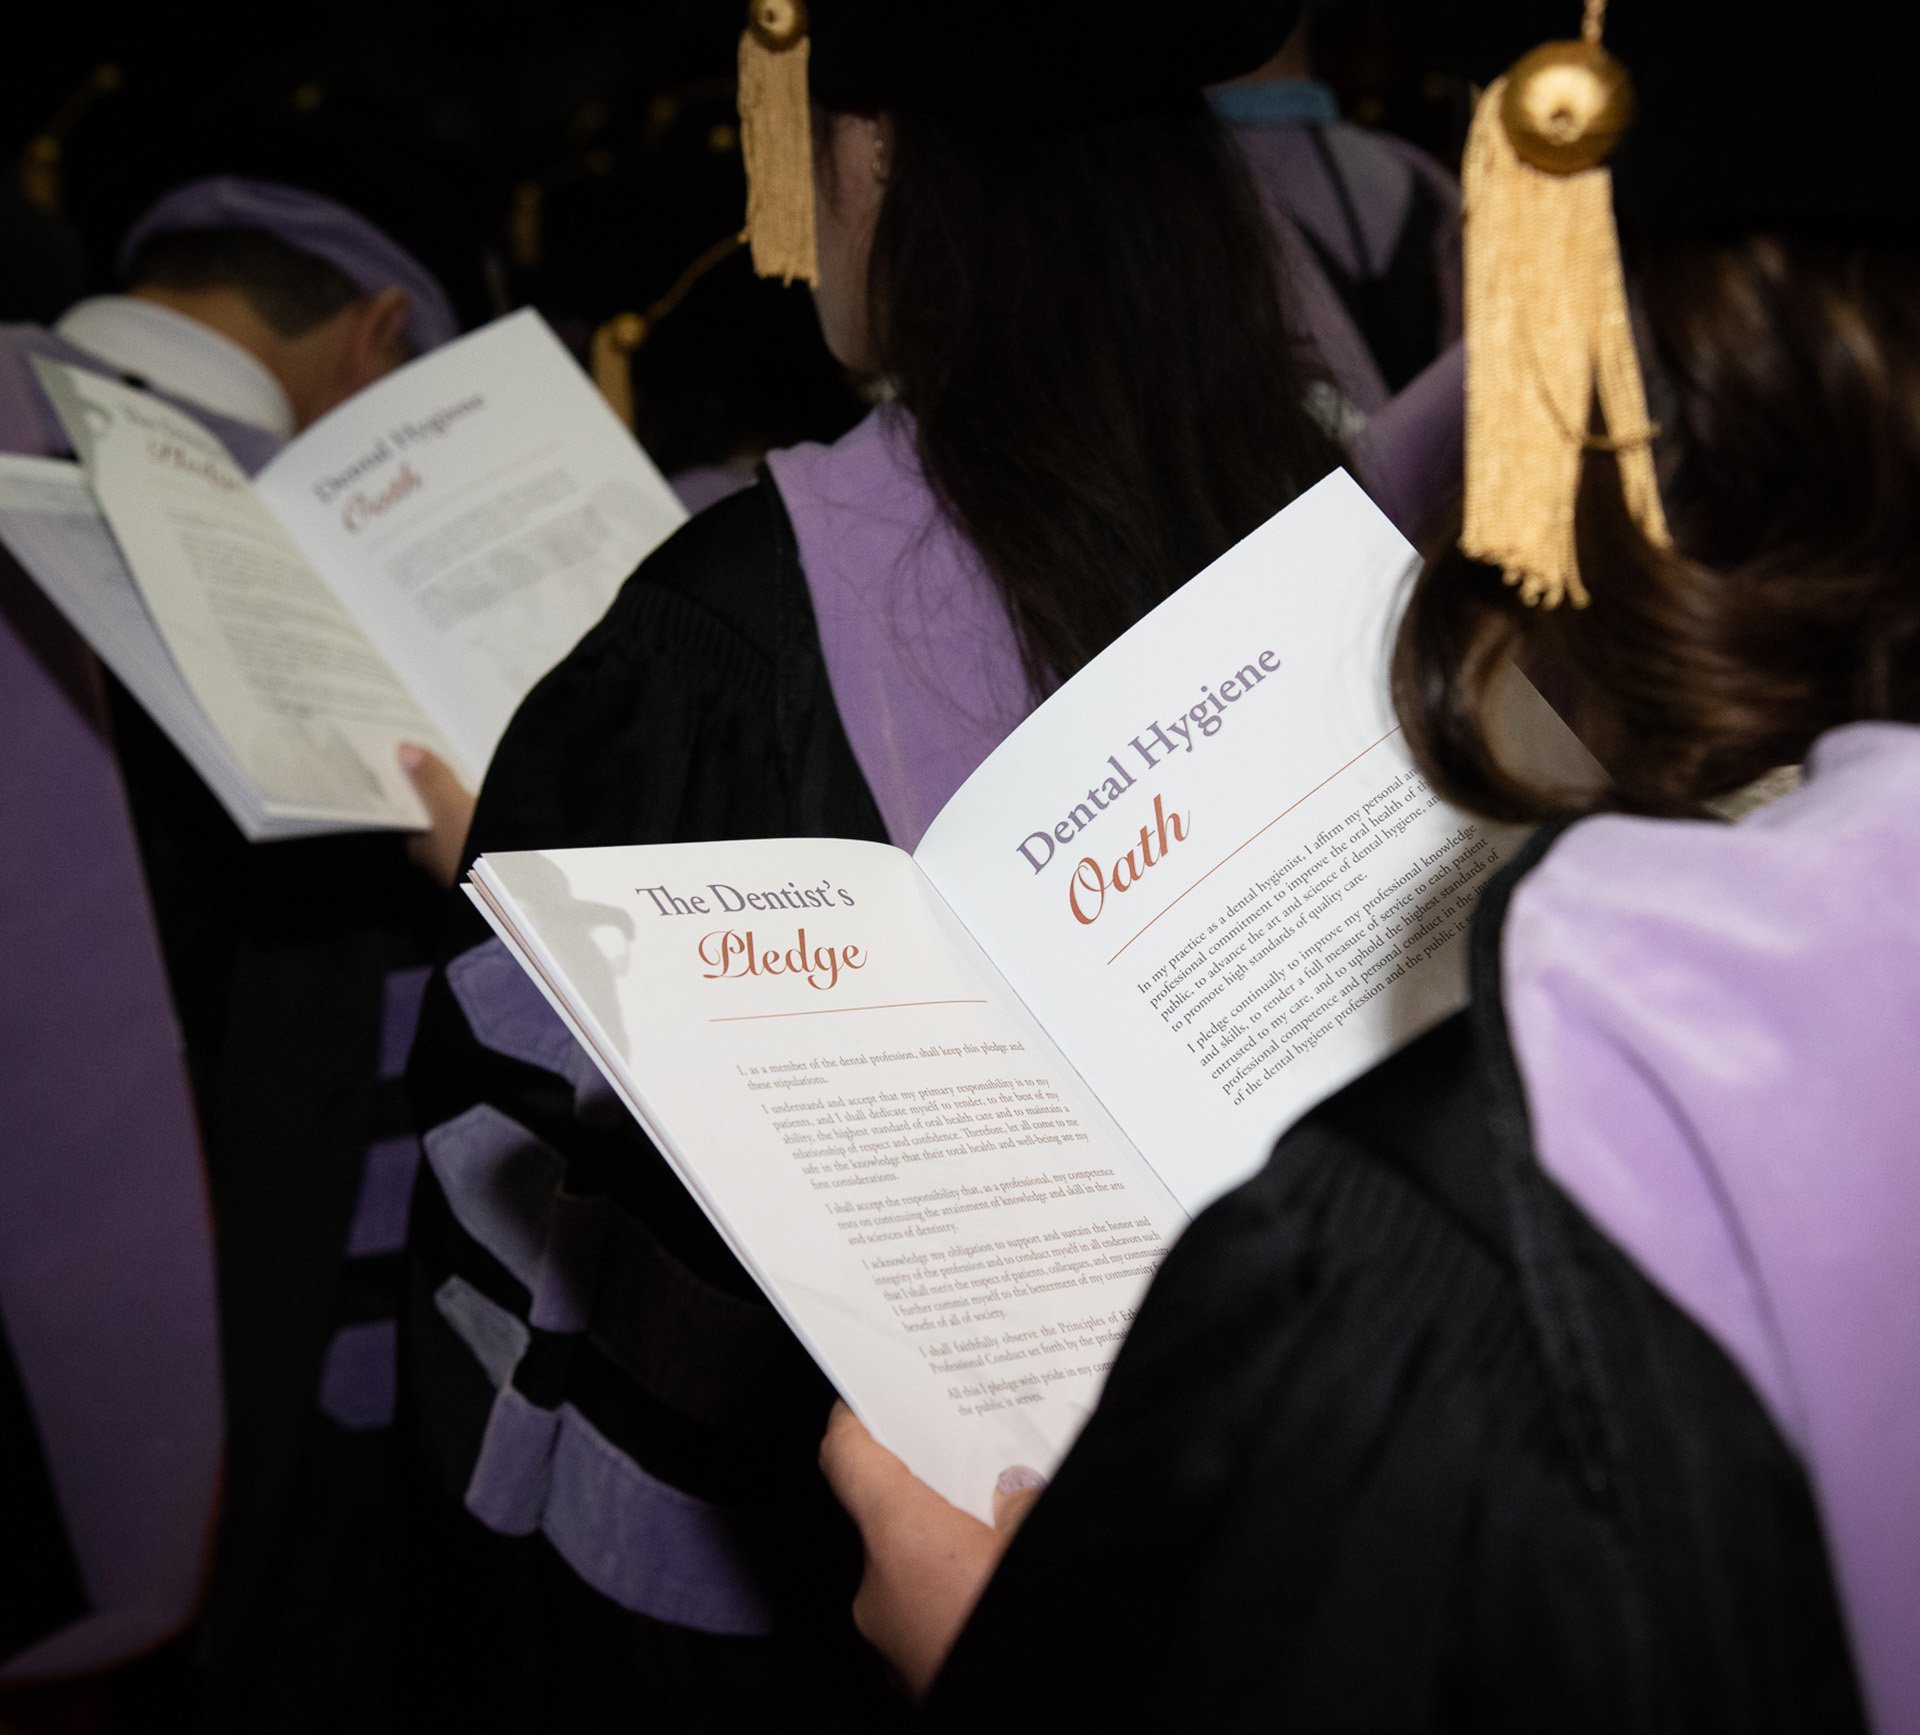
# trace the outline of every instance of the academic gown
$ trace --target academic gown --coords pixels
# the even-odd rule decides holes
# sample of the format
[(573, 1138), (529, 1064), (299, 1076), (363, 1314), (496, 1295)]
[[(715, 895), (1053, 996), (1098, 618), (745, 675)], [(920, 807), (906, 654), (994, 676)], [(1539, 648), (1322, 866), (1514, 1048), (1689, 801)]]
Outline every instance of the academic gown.
[(1460, 336), (1462, 318), (1460, 201), (1457, 183), (1438, 163), (1405, 141), (1341, 120), (1331, 90), (1313, 81), (1282, 80), (1216, 89), (1211, 100), (1240, 147), (1274, 224), (1289, 268), (1293, 315), (1340, 390), (1363, 415), (1372, 415)]
[(1488, 887), (1475, 921), (1471, 1006), (1330, 1099), (1283, 1137), (1263, 1171), (1195, 1220), (1158, 1273), (1090, 1422), (1015, 1541), (935, 1686), (924, 1719), (930, 1729), (1456, 1730), (1466, 1731), (1847, 1730), (1865, 1726), (1819, 1522), (1803, 1466), (1729, 1356), (1571, 1203), (1538, 1164), (1501, 1000), (1500, 937), (1508, 897), (1551, 840), (1545, 834)]
[[(398, 1430), (414, 1455), (416, 1573), (407, 1598), (408, 1715), (446, 1727), (704, 1730), (890, 1727), (901, 1709), (848, 1618), (860, 1551), (816, 1468), (831, 1388), (520, 970), (469, 907), (451, 912), (408, 1074), (426, 1151), (411, 1226)], [(792, 526), (777, 488), (765, 477), (696, 518), (643, 564), (598, 626), (526, 699), (491, 763), (468, 842), (470, 852), (805, 834), (884, 840), (887, 834), (837, 713)]]
[[(427, 1687), (422, 1713), (461, 1691), (463, 1712), (492, 1727), (526, 1718), (626, 1728), (640, 1703), (662, 1728), (724, 1728), (831, 1714), (854, 1727), (897, 1716), (847, 1620), (857, 1550), (814, 1465), (829, 1389), (524, 974), (475, 913), (456, 908), (426, 1002), (410, 1077), (426, 1154), (411, 1232), (400, 1429), (419, 1459), (422, 1582), (409, 1601), (428, 1629), (408, 1645)], [(1034, 705), (999, 589), (920, 475), (911, 418), (886, 405), (837, 442), (773, 452), (757, 485), (702, 514), (644, 564), (601, 624), (529, 698), (505, 735), (482, 791), (469, 847), (477, 852), (810, 833), (914, 845), (951, 795)], [(1458, 443), (1457, 375), (1431, 380), (1439, 413), (1382, 419), (1364, 464), (1375, 485), (1416, 523)], [(477, 1644), (503, 1663), (481, 1681), (463, 1661)]]
[[(417, 1149), (400, 1078), (444, 896), (407, 860), (399, 836), (374, 833), (250, 845), (154, 722), (94, 661), (3, 554), (0, 632), (50, 669), (53, 655), (83, 664), (105, 695), (104, 715), (78, 720), (102, 738), (103, 777), (122, 782), (133, 837), (106, 839), (130, 859), (95, 927), (137, 929), (165, 960), (159, 1023), (177, 1022), (205, 1156), (206, 1176), (175, 1174), (149, 1212), (213, 1209), (226, 1441), (217, 1548), (202, 1617), (208, 1725), (216, 1729), (381, 1728), (388, 1616), (389, 1446), (399, 1258)], [(97, 359), (36, 328), (0, 328), (0, 424), (18, 449), (63, 452), (65, 440), (28, 367), (34, 353), (108, 372)], [(111, 1026), (115, 1003), (134, 1009), (131, 950), (109, 958), (96, 932), (74, 989)], [(268, 435), (180, 403), (223, 436), (248, 470), (259, 469), (278, 444)], [(127, 1095), (122, 1057), (102, 1050), (101, 1099)], [(150, 1355), (147, 1368), (181, 1382), (192, 1371), (178, 1351)], [(25, 885), (20, 913), (51, 909), (57, 887)], [(140, 1125), (137, 1101), (128, 1113), (126, 1176), (152, 1155), (130, 1147)], [(101, 1183), (101, 1211), (124, 1209), (125, 1177)], [(15, 843), (62, 806), (45, 777), (46, 799)], [(149, 1415), (126, 1426), (177, 1435), (179, 1423)], [(83, 1120), (67, 1111), (56, 1137), (81, 1141)], [(107, 1236), (100, 1283), (111, 1283), (116, 1242)], [(147, 1126), (157, 1138), (170, 1131), (155, 1102)], [(188, 1578), (200, 1577), (203, 1546), (189, 1550)]]

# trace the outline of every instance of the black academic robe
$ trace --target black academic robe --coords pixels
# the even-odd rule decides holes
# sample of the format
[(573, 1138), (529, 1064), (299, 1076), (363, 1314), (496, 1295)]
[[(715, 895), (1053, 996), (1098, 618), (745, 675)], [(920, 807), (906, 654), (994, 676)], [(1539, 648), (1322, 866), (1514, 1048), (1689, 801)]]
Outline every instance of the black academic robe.
[[(481, 1039), (447, 969), (491, 942), (482, 920), (463, 903), (450, 913), (408, 1076), (431, 1160), (448, 1128), (480, 1126), (501, 1161), (484, 1197), (468, 1203), (469, 1231), (430, 1159), (415, 1191), (402, 1339), (400, 1431), (416, 1462), (415, 1564), (406, 1635), (415, 1715), (461, 1729), (686, 1730), (889, 1726), (902, 1710), (849, 1622), (859, 1546), (816, 1468), (831, 1389), (628, 1115), (582, 1086), (582, 1060), (563, 1032), (554, 1051)], [(478, 802), (469, 852), (811, 834), (883, 840), (883, 826), (835, 709), (790, 522), (765, 472), (755, 486), (703, 512), (640, 566), (601, 623), (527, 698), (499, 746)], [(600, 1501), (584, 1515), (608, 1578), (596, 1589), (551, 1540), (594, 1494), (562, 1463), (544, 1490), (537, 1471), (503, 1472), (502, 1432), (560, 1424), (581, 1438), (583, 1421), (608, 1484), (735, 1517), (770, 1616), (765, 1632), (676, 1617), (657, 1600), (682, 1576), (699, 1592), (712, 1567)], [(544, 1239), (543, 1260), (578, 1260), (568, 1283), (592, 1297), (583, 1316), (557, 1325), (500, 1251)], [(483, 1363), (488, 1341), (518, 1343), (503, 1393)], [(494, 1320), (491, 1340), (462, 1338), (453, 1316)], [(526, 982), (510, 963), (502, 992), (525, 995)], [(554, 1223), (593, 1223), (562, 1245)]]
[(196, 774), (117, 682), (109, 692), (115, 735), (202, 1123), (214, 1219), (228, 1443), (221, 1522), (198, 1642), (210, 1730), (384, 1730), (391, 1650), (393, 1446), (377, 1412), (338, 1419), (324, 1409), (328, 1348), (340, 1332), (392, 1330), (400, 1299), (400, 1253), (350, 1255), (350, 1241), (373, 1146), (412, 1135), (399, 1067), (383, 1079), (381, 1053), (394, 976), (428, 964), (446, 896), (406, 859), (403, 837), (375, 832), (249, 845)]
[(43, 1639), (87, 1614), (92, 1608), (64, 1525), (45, 1449), (6, 1334), (4, 1317), (0, 1317), (0, 1465), (6, 1465), (4, 1494), (0, 1496), (0, 1560), (7, 1563), (0, 1575), (0, 1664)]
[(1472, 1005), (1322, 1105), (1282, 1139), (1261, 1173), (1195, 1220), (1159, 1272), (1089, 1424), (1011, 1548), (933, 1691), (924, 1721), (940, 1730), (1470, 1731), (1849, 1730), (1864, 1726), (1815, 1510), (1803, 1470), (1738, 1370), (1562, 1194), (1537, 1163), (1500, 1001), (1499, 938), (1508, 893), (1545, 845), (1544, 836), (1487, 890), (1475, 922)]

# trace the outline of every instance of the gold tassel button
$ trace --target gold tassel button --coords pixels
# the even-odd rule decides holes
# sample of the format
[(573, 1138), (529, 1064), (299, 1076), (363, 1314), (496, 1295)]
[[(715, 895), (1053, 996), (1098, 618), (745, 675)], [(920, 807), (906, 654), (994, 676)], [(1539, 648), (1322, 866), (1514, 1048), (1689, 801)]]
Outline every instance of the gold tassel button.
[(1563, 175), (1595, 168), (1609, 157), (1632, 118), (1632, 86), (1622, 65), (1596, 43), (1571, 41), (1545, 44), (1520, 59), (1507, 74), (1500, 114), (1517, 155), (1532, 167), (1551, 174)]
[(749, 9), (748, 28), (760, 45), (769, 52), (780, 53), (790, 48), (806, 34), (808, 26), (807, 12), (802, 0), (754, 0)]

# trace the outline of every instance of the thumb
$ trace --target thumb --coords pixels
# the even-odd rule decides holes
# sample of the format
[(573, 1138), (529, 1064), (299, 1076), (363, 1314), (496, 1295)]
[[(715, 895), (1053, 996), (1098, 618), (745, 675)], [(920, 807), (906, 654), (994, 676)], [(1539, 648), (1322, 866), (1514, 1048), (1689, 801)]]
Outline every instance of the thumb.
[(425, 748), (408, 742), (398, 749), (397, 759), (422, 800), (428, 816), (428, 829), (409, 838), (407, 846), (410, 859), (444, 887), (451, 887), (458, 873), (475, 804), (474, 798), (443, 759)]
[(1031, 1468), (1016, 1466), (1002, 1471), (997, 1480), (994, 1496), (994, 1517), (996, 1534), (1008, 1542), (1024, 1521), (1046, 1487), (1046, 1478)]

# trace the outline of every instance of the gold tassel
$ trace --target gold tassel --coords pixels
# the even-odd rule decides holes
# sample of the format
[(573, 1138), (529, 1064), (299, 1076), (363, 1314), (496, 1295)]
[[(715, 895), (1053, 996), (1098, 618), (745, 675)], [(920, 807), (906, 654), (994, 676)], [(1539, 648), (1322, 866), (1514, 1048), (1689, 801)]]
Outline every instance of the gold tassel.
[(116, 92), (124, 86), (124, 75), (119, 66), (109, 63), (96, 67), (69, 96), (44, 131), (28, 139), (19, 167), (19, 184), (25, 199), (47, 214), (57, 216), (63, 213), (65, 148), (67, 139), (99, 98)]
[[(1462, 174), (1465, 233), (1466, 465), (1462, 549), (1499, 568), (1527, 604), (1587, 606), (1575, 548), (1574, 513), (1583, 455), (1589, 448), (1616, 453), (1628, 510), (1643, 533), (1660, 547), (1670, 542), (1653, 470), (1650, 423), (1632, 334), (1612, 205), (1611, 175), (1603, 165), (1631, 113), (1626, 74), (1597, 44), (1603, 1), (1590, 0), (1583, 40), (1538, 48), (1487, 89), (1474, 113)], [(1606, 436), (1591, 440), (1588, 430), (1596, 399)]]
[(630, 433), (635, 428), (635, 418), (630, 357), (645, 340), (649, 329), (647, 320), (637, 313), (626, 312), (604, 322), (594, 332), (591, 347), (591, 374), (595, 385)]
[(635, 426), (635, 409), (632, 391), (631, 356), (647, 341), (662, 322), (679, 307), (694, 287), (744, 243), (742, 235), (728, 235), (706, 248), (682, 272), (666, 292), (643, 314), (624, 312), (601, 324), (594, 332), (590, 358), (592, 376), (596, 386), (631, 433)]
[(745, 234), (758, 275), (814, 284), (818, 281), (814, 215), (806, 8), (802, 0), (752, 0), (740, 44), (738, 102), (748, 194)]
[(64, 153), (62, 141), (50, 134), (39, 134), (27, 142), (20, 166), (20, 186), (26, 200), (48, 215), (60, 216), (63, 206), (63, 184), (62, 173)]

